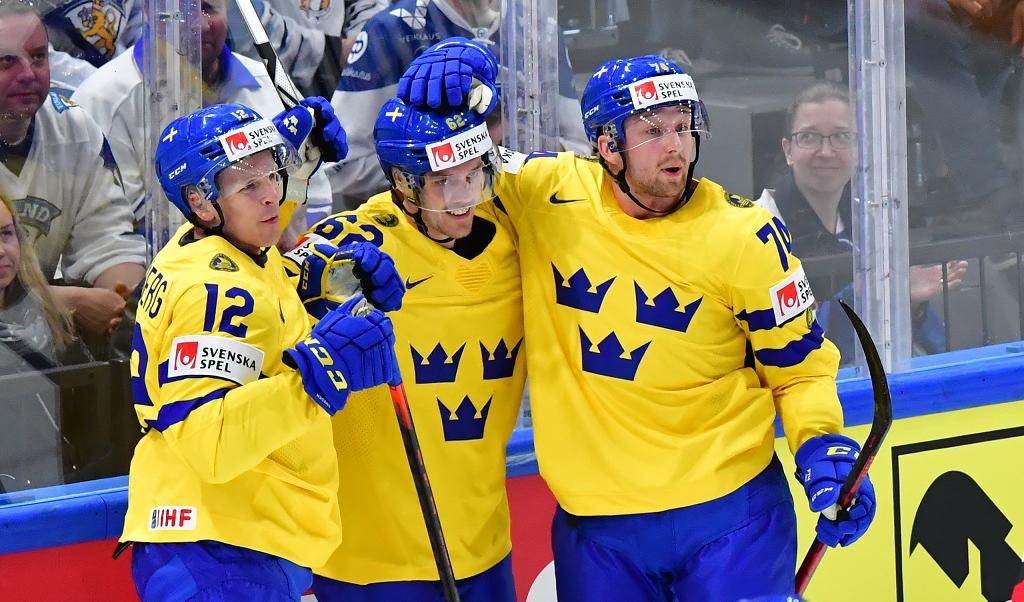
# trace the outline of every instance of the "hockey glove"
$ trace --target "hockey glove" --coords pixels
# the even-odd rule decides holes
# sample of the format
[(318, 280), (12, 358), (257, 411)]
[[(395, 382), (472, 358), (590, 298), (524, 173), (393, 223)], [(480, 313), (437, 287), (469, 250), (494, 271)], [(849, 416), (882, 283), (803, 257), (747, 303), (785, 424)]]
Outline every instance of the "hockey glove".
[(498, 65), (496, 57), (488, 48), (479, 42), (462, 37), (452, 37), (438, 43), (429, 48), (412, 62), (399, 81), (397, 94), (405, 102), (419, 108), (429, 107), (433, 109), (466, 107), (484, 115), (489, 114), (498, 100), (496, 85), (498, 74)]
[(850, 438), (835, 434), (826, 434), (811, 438), (801, 445), (795, 456), (798, 479), (804, 487), (812, 512), (821, 512), (816, 529), (819, 539), (829, 547), (849, 546), (865, 533), (874, 517), (876, 508), (875, 492), (869, 478), (866, 474), (860, 483), (850, 509), (838, 509), (840, 490), (856, 460), (861, 447)]
[(284, 362), (300, 373), (306, 393), (329, 414), (333, 415), (344, 407), (350, 392), (363, 390), (383, 384), (397, 384), (400, 380), (397, 362), (394, 352), (394, 335), (391, 321), (377, 309), (359, 317), (350, 315), (355, 306), (364, 299), (359, 294), (325, 315), (312, 330), (309, 336), (294, 347), (285, 351)]
[(392, 258), (370, 242), (356, 243), (344, 246), (336, 257), (353, 261), (353, 274), (359, 279), (362, 291), (373, 306), (382, 311), (394, 311), (400, 309), (405, 291), (405, 286)]
[(319, 167), (322, 162), (320, 151), (310, 140), (316, 121), (312, 109), (299, 105), (276, 114), (272, 120), (279, 133), (286, 140), (296, 149), (299, 160), (303, 162), (294, 172), (289, 174), (290, 178), (296, 178), (307, 180)]
[[(288, 255), (301, 262), (298, 293), (310, 315), (319, 319), (354, 293), (354, 287), (343, 281), (352, 280), (375, 307), (383, 311), (393, 311), (400, 308), (405, 287), (392, 259), (371, 243), (353, 243), (340, 249), (326, 242), (320, 236), (312, 236)], [(338, 283), (338, 274), (332, 274), (332, 269), (346, 269), (343, 263), (351, 263), (352, 278), (340, 278), (344, 283)]]
[(331, 162), (339, 161), (345, 158), (348, 152), (347, 135), (330, 102), (325, 98), (318, 96), (304, 98), (299, 104), (312, 110), (315, 121), (315, 126), (312, 131), (310, 140), (319, 150), (324, 161)]

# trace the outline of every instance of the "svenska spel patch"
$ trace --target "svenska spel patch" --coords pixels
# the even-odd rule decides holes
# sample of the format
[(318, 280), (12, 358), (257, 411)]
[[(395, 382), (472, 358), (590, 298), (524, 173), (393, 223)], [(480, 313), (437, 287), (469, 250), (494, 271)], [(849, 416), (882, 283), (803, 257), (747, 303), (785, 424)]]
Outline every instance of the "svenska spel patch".
[(634, 108), (639, 109), (672, 102), (689, 101), (697, 101), (698, 97), (691, 76), (683, 74), (667, 74), (641, 80), (630, 85), (629, 90)]
[(167, 372), (168, 378), (193, 377), (219, 378), (243, 385), (258, 379), (264, 362), (264, 354), (262, 350), (243, 342), (223, 337), (208, 335), (189, 335), (176, 337), (172, 342)]
[(275, 126), (264, 118), (248, 124), (241, 128), (221, 135), (218, 139), (229, 160), (233, 162), (283, 143), (283, 139)]
[(801, 266), (787, 277), (769, 289), (776, 324), (781, 324), (798, 315), (814, 304), (814, 299), (809, 282)]
[(427, 158), (432, 171), (437, 171), (456, 166), (487, 153), (493, 146), (485, 123), (479, 125), (465, 132), (439, 142), (426, 145)]

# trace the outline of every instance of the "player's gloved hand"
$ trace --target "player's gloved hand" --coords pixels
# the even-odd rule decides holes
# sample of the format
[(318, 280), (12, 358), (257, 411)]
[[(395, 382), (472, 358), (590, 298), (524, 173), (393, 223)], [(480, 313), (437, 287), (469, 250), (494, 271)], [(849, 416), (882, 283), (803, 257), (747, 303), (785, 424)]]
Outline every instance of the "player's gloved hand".
[(298, 288), (298, 293), (310, 315), (320, 319), (329, 311), (338, 306), (344, 299), (352, 294), (351, 290), (333, 291), (329, 282), (329, 269), (332, 263), (348, 260), (352, 262), (352, 274), (359, 282), (361, 291), (375, 307), (383, 311), (393, 311), (400, 308), (405, 287), (392, 259), (371, 243), (353, 243), (340, 249), (326, 242), (317, 242), (313, 239), (288, 254), (294, 257), (302, 255)]
[(310, 335), (291, 349), (285, 350), (284, 362), (300, 373), (306, 393), (329, 414), (333, 415), (344, 407), (350, 392), (362, 390), (383, 384), (396, 384), (400, 382), (399, 371), (394, 351), (394, 334), (391, 320), (378, 310), (373, 310), (360, 317), (351, 314), (364, 297), (358, 294), (327, 314), (313, 328)]
[(315, 125), (309, 138), (319, 151), (324, 161), (331, 162), (339, 161), (345, 158), (348, 152), (347, 135), (331, 104), (326, 98), (318, 96), (303, 98), (299, 105), (312, 110)]
[(496, 104), (498, 97), (495, 84), (498, 76), (498, 62), (493, 53), (482, 43), (462, 37), (452, 37), (435, 44), (413, 60), (399, 81), (397, 94), (405, 102), (419, 108), (430, 108), (434, 109), (466, 107), (482, 114), (489, 114)]
[(353, 262), (353, 273), (360, 282), (363, 293), (373, 306), (382, 311), (394, 311), (400, 309), (406, 288), (392, 258), (372, 243), (355, 243), (342, 247), (338, 256), (343, 259), (350, 258)]
[(860, 451), (860, 445), (848, 437), (835, 434), (826, 434), (813, 437), (800, 446), (795, 455), (797, 470), (796, 476), (804, 487), (809, 500), (810, 508), (813, 512), (821, 512), (816, 529), (819, 540), (831, 547), (850, 545), (865, 533), (874, 517), (876, 508), (875, 492), (869, 477), (865, 475), (856, 493), (852, 506), (847, 510), (840, 509), (838, 505), (840, 490), (851, 470)]

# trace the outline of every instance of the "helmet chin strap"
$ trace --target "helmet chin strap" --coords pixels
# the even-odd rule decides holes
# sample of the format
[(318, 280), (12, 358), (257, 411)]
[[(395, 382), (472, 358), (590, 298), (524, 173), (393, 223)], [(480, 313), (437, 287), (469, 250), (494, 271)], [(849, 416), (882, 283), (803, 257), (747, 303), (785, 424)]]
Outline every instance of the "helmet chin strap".
[(427, 226), (422, 218), (422, 209), (414, 213), (409, 212), (404, 205), (404, 200), (400, 198), (397, 191), (393, 188), (391, 192), (393, 202), (408, 216), (412, 218), (418, 230), (429, 239), (439, 244), (446, 244), (455, 240), (453, 237), (447, 237), (440, 239), (435, 238), (430, 235)]
[(632, 192), (626, 179), (627, 159), (625, 151), (619, 153), (622, 158), (623, 166), (619, 173), (614, 173), (603, 158), (599, 156), (601, 164), (609, 175), (613, 178), (620, 188), (632, 202), (644, 210), (659, 216), (671, 214), (687, 203), (693, 192), (691, 186), (695, 165), (699, 157), (700, 138), (698, 134), (694, 133), (695, 147), (695, 155), (689, 166), (684, 191), (670, 209), (660, 210), (649, 207), (639, 200)]

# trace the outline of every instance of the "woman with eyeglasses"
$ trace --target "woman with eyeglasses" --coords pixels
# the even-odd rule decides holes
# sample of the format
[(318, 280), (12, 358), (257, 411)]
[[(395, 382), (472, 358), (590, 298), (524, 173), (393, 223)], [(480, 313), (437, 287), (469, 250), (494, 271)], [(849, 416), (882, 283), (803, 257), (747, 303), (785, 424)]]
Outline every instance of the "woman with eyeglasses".
[[(857, 151), (857, 134), (854, 128), (847, 89), (832, 82), (815, 82), (797, 95), (787, 114), (787, 136), (780, 141), (788, 169), (776, 179), (772, 188), (765, 189), (757, 202), (764, 206), (786, 223), (792, 238), (793, 253), (803, 258), (852, 253), (854, 247), (851, 208), (850, 181), (856, 165)], [(968, 262), (957, 260), (947, 263), (945, 277), (941, 265), (910, 266), (910, 295), (913, 318), (913, 344), (916, 353), (936, 353), (946, 350), (943, 320), (930, 308), (929, 301), (945, 289), (951, 290), (960, 287)], [(827, 330), (829, 338), (840, 348), (843, 364), (853, 361), (855, 336), (843, 313), (831, 311), (834, 299), (853, 304), (854, 284), (844, 279), (812, 276), (811, 281), (817, 299), (825, 300), (817, 309), (818, 320)]]

